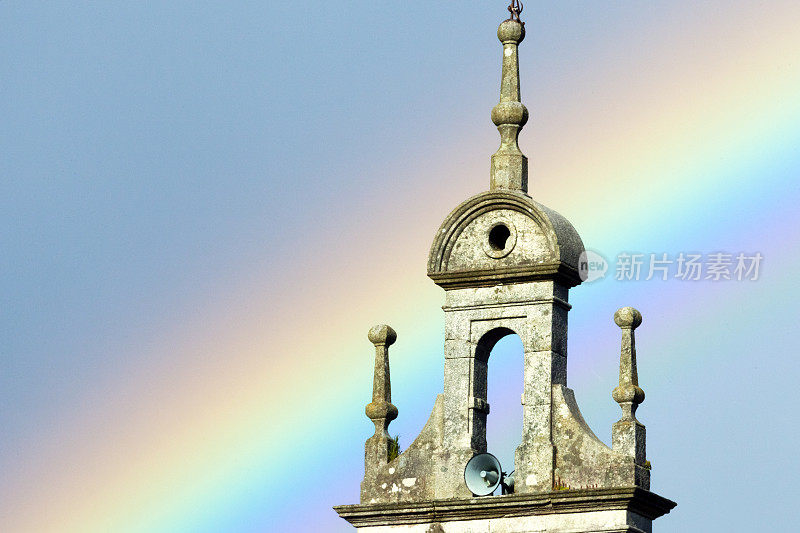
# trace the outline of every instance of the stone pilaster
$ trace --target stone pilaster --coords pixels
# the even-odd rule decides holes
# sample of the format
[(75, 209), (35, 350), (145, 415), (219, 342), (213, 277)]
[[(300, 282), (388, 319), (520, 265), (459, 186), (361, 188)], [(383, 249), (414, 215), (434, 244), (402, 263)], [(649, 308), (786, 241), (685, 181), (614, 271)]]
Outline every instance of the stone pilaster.
[(567, 315), (570, 305), (558, 295), (566, 297), (567, 289), (556, 283), (551, 283), (553, 290), (551, 298), (538, 304), (527, 320), (528, 330), (522, 337), (525, 346), (524, 363), (523, 423), (522, 438), (515, 455), (515, 493), (547, 492), (553, 488), (556, 452), (552, 431), (553, 402), (552, 391), (554, 385), (566, 385), (567, 355)]
[(476, 345), (470, 341), (470, 313), (456, 312), (447, 314), (446, 327), (444, 374), (444, 419), (443, 450), (441, 461), (443, 467), (437, 475), (438, 490), (436, 494), (440, 497), (467, 497), (471, 494), (466, 487), (463, 478), (464, 465), (474, 454), (486, 451), (485, 431), (486, 415), (489, 406), (485, 403), (486, 393), (486, 362), (476, 358)]

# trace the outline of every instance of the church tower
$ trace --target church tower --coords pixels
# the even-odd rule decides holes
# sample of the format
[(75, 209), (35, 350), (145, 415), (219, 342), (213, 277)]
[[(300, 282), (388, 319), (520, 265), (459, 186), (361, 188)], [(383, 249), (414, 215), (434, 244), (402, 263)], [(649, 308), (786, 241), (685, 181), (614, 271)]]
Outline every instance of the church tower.
[[(387, 325), (374, 326), (367, 336), (375, 348), (373, 395), (365, 414), (375, 423), (375, 433), (365, 444), (365, 474), (361, 486), (361, 504), (335, 507), (338, 514), (362, 532), (382, 532), (652, 532), (652, 521), (670, 511), (676, 504), (649, 491), (651, 471), (645, 448), (645, 428), (635, 417), (645, 395), (638, 382), (634, 333), (643, 320), (638, 310), (623, 307), (612, 317), (622, 333), (619, 382), (612, 395), (623, 411), (620, 420), (613, 425), (611, 448), (598, 439), (583, 419), (572, 390), (567, 387), (567, 330), (570, 289), (582, 283), (581, 258), (585, 247), (573, 226), (563, 216), (533, 200), (528, 193), (528, 162), (518, 146), (518, 135), (528, 119), (528, 109), (521, 103), (518, 48), (525, 37), (525, 26), (519, 17), (521, 5), (515, 0), (509, 8), (512, 17), (501, 23), (497, 33), (503, 48), (500, 100), (490, 113), (502, 141), (491, 162), (489, 190), (463, 202), (448, 215), (435, 235), (428, 261), (428, 276), (445, 291), (444, 391), (436, 398), (430, 418), (417, 438), (400, 454), (389, 453), (393, 444), (386, 429), (399, 412), (391, 402), (388, 350), (398, 335)], [(516, 449), (513, 480), (504, 480), (502, 495), (479, 497), (464, 477), (468, 462), (486, 451), (487, 373), (490, 351), (502, 337), (517, 333), (524, 347), (521, 444)], [(502, 479), (490, 471), (480, 470), (480, 475), (497, 485)]]

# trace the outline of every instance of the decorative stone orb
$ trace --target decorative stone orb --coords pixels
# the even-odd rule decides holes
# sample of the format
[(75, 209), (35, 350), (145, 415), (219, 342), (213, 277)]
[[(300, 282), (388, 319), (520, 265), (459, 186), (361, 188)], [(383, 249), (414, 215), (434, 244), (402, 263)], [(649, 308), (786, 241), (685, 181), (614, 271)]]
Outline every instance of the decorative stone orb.
[(615, 388), (612, 393), (612, 397), (614, 401), (621, 404), (624, 403), (632, 403), (638, 405), (644, 402), (645, 396), (644, 390), (638, 386), (628, 383), (627, 384), (621, 385)]
[(527, 122), (529, 118), (529, 113), (526, 107), (520, 102), (509, 101), (499, 103), (492, 109), (491, 116), (493, 123), (497, 126), (504, 124), (510, 124), (524, 126)]
[(518, 43), (522, 42), (525, 37), (525, 28), (522, 23), (509, 19), (500, 24), (497, 35), (499, 40), (504, 43), (509, 42), (514, 42)]
[(615, 312), (614, 319), (615, 323), (621, 328), (628, 328), (635, 329), (642, 323), (642, 316), (639, 311), (631, 307), (624, 307)]
[(385, 401), (380, 401), (378, 402), (372, 402), (366, 405), (365, 410), (366, 416), (372, 420), (385, 418), (389, 421), (397, 419), (398, 411), (397, 407), (390, 403)]
[(368, 338), (374, 345), (386, 345), (388, 346), (392, 344), (396, 341), (397, 335), (395, 331), (389, 326), (384, 324), (382, 325), (377, 325), (369, 329)]

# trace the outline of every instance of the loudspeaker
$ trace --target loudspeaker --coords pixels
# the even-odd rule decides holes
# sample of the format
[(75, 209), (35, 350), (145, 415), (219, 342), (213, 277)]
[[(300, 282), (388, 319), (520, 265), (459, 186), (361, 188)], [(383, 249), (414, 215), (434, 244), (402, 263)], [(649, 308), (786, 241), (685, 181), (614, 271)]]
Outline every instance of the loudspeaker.
[(464, 477), (468, 489), (476, 496), (487, 496), (493, 493), (503, 480), (503, 475), (500, 464), (496, 457), (488, 453), (483, 453), (475, 456), (469, 460), (465, 468)]
[(514, 488), (515, 482), (514, 473), (513, 471), (509, 474), (504, 474), (501, 482), (503, 490), (503, 494), (514, 494)]

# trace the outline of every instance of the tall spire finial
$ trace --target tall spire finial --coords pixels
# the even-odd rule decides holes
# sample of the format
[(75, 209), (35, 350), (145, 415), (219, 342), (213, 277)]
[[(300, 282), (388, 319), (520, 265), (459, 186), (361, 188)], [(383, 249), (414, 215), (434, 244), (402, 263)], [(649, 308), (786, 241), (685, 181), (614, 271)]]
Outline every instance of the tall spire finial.
[(500, 102), (492, 110), (492, 120), (498, 128), (501, 138), (500, 149), (491, 157), (491, 171), (490, 190), (512, 190), (528, 192), (528, 161), (519, 149), (518, 142), (519, 133), (528, 120), (528, 109), (521, 103), (520, 92), (518, 46), (525, 38), (525, 25), (518, 18), (524, 6), (517, 0), (513, 0), (509, 8), (512, 17), (502, 22), (498, 30), (498, 37), (504, 46)]

